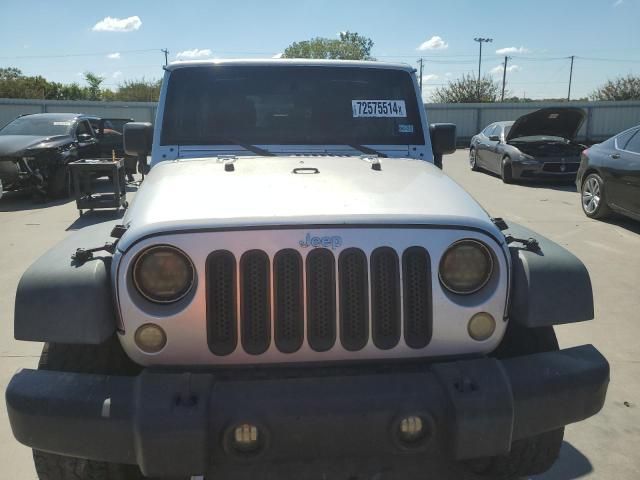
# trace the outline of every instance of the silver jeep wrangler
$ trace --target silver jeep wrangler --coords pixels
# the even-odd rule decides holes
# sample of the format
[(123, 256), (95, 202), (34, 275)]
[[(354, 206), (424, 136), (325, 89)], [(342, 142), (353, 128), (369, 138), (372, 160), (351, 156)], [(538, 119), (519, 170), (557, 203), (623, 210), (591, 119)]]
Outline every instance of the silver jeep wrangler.
[(594, 416), (604, 403), (609, 377), (608, 363), (591, 344), (560, 350), (552, 325), (591, 320), (594, 308), (589, 274), (581, 262), (564, 248), (514, 223), (492, 217), (435, 165), (455, 149), (455, 125), (429, 125), (412, 68), (376, 62), (257, 60), (175, 63), (166, 69), (155, 125), (134, 122), (125, 126), (125, 149), (131, 155), (152, 155), (152, 169), (122, 221), (84, 228), (38, 259), (24, 274), (16, 295), (15, 336), (21, 340), (46, 342), (38, 370), (23, 369), (13, 377), (5, 397), (15, 439), (32, 448), (38, 475), (47, 480), (146, 478), (444, 478), (435, 465), (445, 462), (448, 478), (509, 478), (543, 472), (557, 459), (565, 425)]

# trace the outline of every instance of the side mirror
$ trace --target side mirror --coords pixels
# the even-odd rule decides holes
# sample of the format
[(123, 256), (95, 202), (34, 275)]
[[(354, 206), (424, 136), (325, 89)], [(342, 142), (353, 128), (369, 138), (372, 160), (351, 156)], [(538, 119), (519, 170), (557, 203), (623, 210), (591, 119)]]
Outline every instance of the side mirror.
[(448, 123), (439, 123), (435, 124), (431, 124), (429, 129), (434, 156), (440, 156), (447, 154), (453, 154), (456, 150), (456, 125)]
[(87, 143), (91, 141), (94, 137), (90, 134), (87, 133), (77, 134), (77, 139), (79, 143)]
[(498, 135), (492, 135), (488, 137), (490, 141), (500, 142), (500, 136)]
[(153, 141), (153, 126), (151, 123), (143, 122), (131, 122), (124, 125), (123, 134), (123, 143), (126, 154), (133, 156), (146, 156), (150, 154)]

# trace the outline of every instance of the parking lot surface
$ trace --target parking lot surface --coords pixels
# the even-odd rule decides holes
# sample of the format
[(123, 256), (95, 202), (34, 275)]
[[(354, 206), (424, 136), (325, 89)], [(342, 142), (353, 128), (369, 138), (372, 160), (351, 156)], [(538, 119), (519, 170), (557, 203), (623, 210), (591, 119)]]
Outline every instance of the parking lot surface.
[[(611, 365), (611, 382), (606, 404), (602, 412), (589, 420), (567, 427), (561, 457), (551, 471), (535, 478), (542, 480), (565, 480), (581, 478), (608, 479), (640, 479), (640, 457), (636, 454), (640, 443), (640, 311), (640, 223), (617, 217), (605, 223), (591, 220), (584, 216), (580, 208), (579, 197), (573, 185), (532, 184), (506, 185), (497, 177), (482, 172), (471, 172), (468, 166), (466, 149), (444, 158), (444, 170), (474, 196), (490, 213), (529, 227), (569, 249), (586, 264), (591, 275), (595, 299), (596, 317), (595, 321), (558, 327), (557, 331), (561, 347), (592, 343), (606, 356)], [(115, 218), (111, 213), (90, 213), (79, 219), (74, 202), (68, 201), (35, 206), (27, 196), (11, 194), (0, 200), (0, 387), (3, 391), (16, 369), (36, 367), (41, 348), (40, 344), (14, 341), (13, 336), (13, 306), (16, 287), (21, 275), (33, 260), (71, 232), (90, 224)], [(29, 449), (20, 445), (12, 438), (3, 400), (0, 404), (0, 479), (29, 480), (36, 478)]]

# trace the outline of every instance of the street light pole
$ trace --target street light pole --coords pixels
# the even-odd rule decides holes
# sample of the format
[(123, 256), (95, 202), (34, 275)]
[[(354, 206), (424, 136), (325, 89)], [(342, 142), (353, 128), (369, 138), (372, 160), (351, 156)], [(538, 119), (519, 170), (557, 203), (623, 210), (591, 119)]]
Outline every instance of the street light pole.
[(477, 101), (480, 102), (480, 92), (481, 72), (482, 50), (482, 43), (489, 43), (494, 40), (491, 38), (487, 38), (477, 37), (473, 40), (479, 43), (479, 59), (478, 66), (477, 89)]

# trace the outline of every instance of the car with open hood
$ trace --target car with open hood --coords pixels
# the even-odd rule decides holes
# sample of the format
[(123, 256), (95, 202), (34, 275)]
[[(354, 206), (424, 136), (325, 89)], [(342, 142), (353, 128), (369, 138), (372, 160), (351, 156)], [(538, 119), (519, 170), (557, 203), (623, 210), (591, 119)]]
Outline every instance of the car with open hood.
[(582, 108), (560, 107), (552, 107), (538, 110), (520, 117), (516, 121), (493, 122), (471, 139), (469, 154), (470, 166), (472, 170), (486, 170), (500, 175), (506, 184), (518, 180), (558, 180), (567, 181), (574, 180), (580, 163), (580, 153), (587, 147), (576, 142), (575, 139), (586, 117), (586, 112)]
[(412, 66), (374, 62), (277, 59), (182, 62), (166, 66), (155, 125), (135, 122), (125, 125), (124, 146), (130, 155), (152, 155), (151, 170), (122, 219), (81, 229), (35, 262), (21, 278), (16, 295), (14, 334), (19, 340), (47, 342), (38, 369), (23, 369), (12, 378), (6, 393), (8, 415), (16, 439), (33, 449), (40, 479), (63, 480), (166, 478), (345, 478), (425, 478), (435, 462), (446, 460), (456, 470), (486, 478), (526, 476), (548, 470), (559, 454), (565, 425), (589, 418), (602, 408), (610, 375), (607, 361), (591, 344), (560, 349), (552, 326), (592, 319), (593, 301), (589, 273), (580, 260), (555, 243), (512, 222), (494, 218), (435, 164), (435, 158), (455, 151), (455, 125), (429, 124)]
[(0, 185), (3, 191), (22, 190), (30, 190), (39, 197), (58, 198), (66, 198), (70, 195), (72, 183), (68, 164), (79, 159), (104, 156), (111, 157), (113, 151), (120, 157), (123, 153), (122, 132), (124, 124), (133, 119), (109, 119), (74, 113), (43, 113), (20, 116), (0, 129)]

